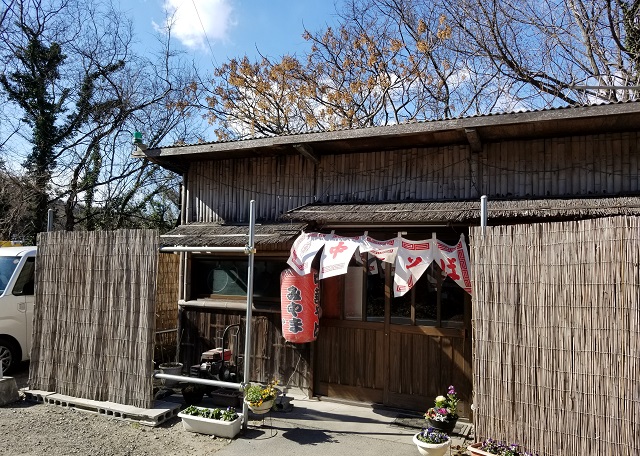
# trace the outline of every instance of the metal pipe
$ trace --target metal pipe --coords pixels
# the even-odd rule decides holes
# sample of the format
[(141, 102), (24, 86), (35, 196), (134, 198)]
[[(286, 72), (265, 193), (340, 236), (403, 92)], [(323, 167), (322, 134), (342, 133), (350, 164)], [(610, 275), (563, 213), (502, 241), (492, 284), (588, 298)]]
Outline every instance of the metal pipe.
[(178, 306), (177, 324), (176, 345), (176, 354), (175, 359), (177, 363), (180, 358), (181, 343), (182, 333), (183, 333), (182, 329), (183, 325), (182, 321), (183, 317), (183, 306)]
[(53, 231), (54, 217), (54, 210), (52, 209), (48, 209), (47, 216), (47, 232), (51, 232)]
[(191, 377), (175, 375), (165, 374), (157, 372), (159, 373), (154, 373), (154, 378), (177, 381), (178, 382), (182, 382), (200, 384), (210, 386), (215, 386), (228, 388), (235, 389), (239, 391), (244, 388), (244, 383), (237, 383), (227, 382), (215, 380), (205, 379), (197, 377)]
[[(244, 382), (249, 382), (250, 373), (251, 347), (252, 349), (251, 332), (252, 306), (254, 271), (254, 256), (255, 252), (254, 247), (255, 225), (255, 200), (250, 200), (250, 214), (249, 237), (247, 249), (249, 251), (247, 277), (247, 300), (246, 313), (245, 334), (244, 365), (243, 378)], [(247, 403), (243, 400), (243, 417), (248, 417), (248, 408)], [(243, 429), (246, 430), (248, 420), (244, 418)]]
[(162, 247), (158, 250), (162, 253), (185, 252), (200, 252), (204, 253), (219, 252), (246, 253), (247, 247), (195, 247), (175, 246), (173, 247)]
[(488, 216), (487, 213), (487, 197), (486, 195), (482, 195), (480, 199), (480, 214), (482, 233), (483, 237), (485, 234), (486, 229)]

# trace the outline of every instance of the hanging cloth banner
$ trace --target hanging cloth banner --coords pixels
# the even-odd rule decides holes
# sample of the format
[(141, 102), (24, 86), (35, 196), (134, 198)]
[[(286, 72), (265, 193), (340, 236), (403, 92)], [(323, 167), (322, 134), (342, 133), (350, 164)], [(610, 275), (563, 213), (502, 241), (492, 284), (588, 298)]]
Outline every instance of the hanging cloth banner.
[(397, 238), (400, 245), (397, 253), (396, 266), (394, 278), (394, 297), (402, 296), (413, 287), (415, 283), (428, 268), (435, 257), (434, 251), (435, 245), (432, 245), (432, 240), (420, 241), (409, 241), (401, 237)]
[(395, 261), (398, 249), (398, 238), (382, 241), (377, 240), (365, 235), (361, 238), (359, 249), (361, 253), (368, 253), (384, 262), (390, 263), (394, 263)]
[(319, 278), (322, 279), (347, 273), (349, 263), (356, 249), (359, 247), (362, 236), (356, 237), (344, 237), (335, 235), (330, 239), (326, 240), (320, 262), (320, 267)]
[(472, 294), (469, 270), (469, 261), (467, 247), (462, 235), (459, 241), (455, 246), (450, 246), (440, 241), (436, 241), (437, 247), (437, 260), (443, 272), (454, 281), (468, 293)]
[[(384, 263), (395, 263), (394, 288), (394, 296), (401, 296), (410, 290), (434, 260), (437, 261), (443, 272), (471, 295), (470, 266), (467, 247), (462, 234), (456, 246), (450, 246), (436, 239), (417, 241), (409, 241), (399, 237), (384, 241), (376, 240), (366, 235), (355, 237), (345, 237), (329, 234), (303, 232), (294, 243), (287, 263), (300, 275), (310, 274), (312, 263), (317, 253), (324, 247), (320, 263), (319, 280), (347, 273), (349, 263), (356, 249), (382, 261), (381, 265), (384, 270)], [(369, 257), (369, 273), (377, 273), (377, 265), (372, 265)]]
[(289, 259), (287, 260), (287, 264), (300, 275), (305, 275), (311, 273), (311, 266), (314, 259), (319, 250), (324, 246), (326, 241), (332, 238), (334, 234), (310, 233), (305, 233), (303, 232), (296, 240), (292, 246)]

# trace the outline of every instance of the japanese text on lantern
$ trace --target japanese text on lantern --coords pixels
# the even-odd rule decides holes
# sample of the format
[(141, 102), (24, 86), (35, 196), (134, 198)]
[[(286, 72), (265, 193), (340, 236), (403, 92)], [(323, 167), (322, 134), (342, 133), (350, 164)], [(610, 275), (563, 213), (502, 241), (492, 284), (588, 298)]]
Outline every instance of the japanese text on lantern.
[(292, 285), (287, 288), (287, 299), (289, 303), (286, 308), (288, 312), (292, 317), (289, 321), (289, 331), (294, 334), (296, 334), (303, 331), (303, 320), (297, 316), (304, 310), (302, 303), (302, 298), (300, 289), (293, 285)]

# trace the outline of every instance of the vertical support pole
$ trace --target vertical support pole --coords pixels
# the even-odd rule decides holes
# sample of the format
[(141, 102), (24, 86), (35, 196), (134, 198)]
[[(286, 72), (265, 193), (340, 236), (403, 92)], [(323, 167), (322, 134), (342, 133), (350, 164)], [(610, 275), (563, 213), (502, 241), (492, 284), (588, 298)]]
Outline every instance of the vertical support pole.
[(180, 357), (182, 337), (182, 333), (183, 323), (182, 325), (184, 309), (182, 305), (178, 305), (177, 329), (176, 338), (176, 351), (175, 362), (180, 362)]
[[(255, 200), (250, 200), (250, 214), (249, 237), (247, 249), (248, 253), (247, 305), (246, 312), (245, 341), (244, 356), (244, 364), (243, 381), (248, 383), (250, 376), (251, 359), (252, 345), (251, 335), (252, 312), (253, 289), (254, 269), (254, 257), (255, 251), (254, 247), (255, 227)], [(246, 430), (248, 421), (248, 408), (247, 403), (243, 401), (243, 429)]]
[(480, 210), (481, 228), (482, 234), (484, 237), (485, 233), (487, 224), (487, 196), (482, 194), (481, 199)]
[(52, 209), (48, 209), (47, 218), (47, 232), (51, 232), (53, 231), (54, 215), (54, 210)]

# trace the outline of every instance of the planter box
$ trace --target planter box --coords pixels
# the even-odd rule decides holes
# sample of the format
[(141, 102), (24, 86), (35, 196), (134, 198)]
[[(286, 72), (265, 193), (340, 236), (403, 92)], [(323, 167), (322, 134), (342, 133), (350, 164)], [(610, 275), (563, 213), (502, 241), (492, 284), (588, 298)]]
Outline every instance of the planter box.
[(241, 410), (243, 402), (242, 392), (232, 390), (230, 389), (220, 388), (212, 391), (209, 395), (213, 402), (215, 404), (222, 407), (228, 407), (230, 406)]
[(479, 456), (494, 456), (496, 455), (487, 452), (480, 449), (480, 447), (482, 444), (482, 442), (477, 442), (467, 447), (467, 449), (472, 455)]
[(227, 421), (217, 420), (180, 413), (178, 415), (182, 420), (183, 426), (186, 431), (191, 432), (212, 435), (225, 438), (233, 438), (240, 432), (242, 420), (242, 415), (240, 412), (237, 419), (233, 421)]

